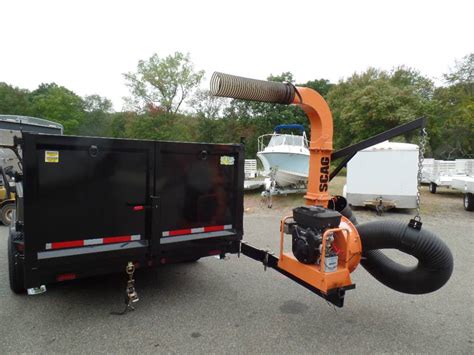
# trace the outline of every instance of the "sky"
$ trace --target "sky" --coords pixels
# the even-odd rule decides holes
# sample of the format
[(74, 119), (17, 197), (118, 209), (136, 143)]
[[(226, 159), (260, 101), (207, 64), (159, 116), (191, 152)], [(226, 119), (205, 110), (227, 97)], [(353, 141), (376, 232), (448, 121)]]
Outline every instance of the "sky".
[(438, 83), (442, 83), (441, 76), (454, 66), (454, 61), (474, 51), (474, 1), (451, 0), (447, 1), (370, 1), (366, 0), (350, 1), (265, 1), (261, 0), (215, 1), (144, 1), (70, 0), (66, 1), (34, 0), (0, 0), (0, 82), (32, 90), (44, 82), (55, 82), (81, 95), (97, 94), (111, 98), (117, 111), (123, 108), (122, 98), (129, 93), (122, 74), (135, 70), (139, 60), (149, 58), (154, 52), (163, 57), (176, 51), (190, 54), (196, 69), (203, 69), (207, 73), (201, 87), (208, 88), (212, 72), (217, 71), (264, 80), (268, 75), (291, 71), (297, 83), (323, 78), (334, 82), (371, 67), (387, 69), (402, 65), (415, 68)]

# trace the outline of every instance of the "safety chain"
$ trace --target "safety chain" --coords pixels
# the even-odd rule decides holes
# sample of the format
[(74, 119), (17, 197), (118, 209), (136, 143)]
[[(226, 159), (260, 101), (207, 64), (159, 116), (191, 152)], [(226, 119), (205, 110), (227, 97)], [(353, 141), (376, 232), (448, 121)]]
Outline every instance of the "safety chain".
[(128, 276), (128, 279), (125, 294), (125, 305), (126, 303), (125, 309), (121, 312), (111, 312), (112, 314), (117, 315), (122, 315), (130, 311), (134, 311), (135, 309), (132, 304), (140, 300), (134, 286), (135, 282), (133, 278), (135, 270), (135, 266), (134, 266), (133, 262), (128, 262), (125, 270)]
[(420, 213), (421, 197), (421, 186), (423, 170), (423, 166), (425, 150), (428, 137), (426, 128), (424, 127), (420, 130), (419, 147), (418, 162), (417, 183), (416, 206), (416, 214), (414, 218), (410, 220), (409, 225), (412, 228), (420, 230), (422, 225)]

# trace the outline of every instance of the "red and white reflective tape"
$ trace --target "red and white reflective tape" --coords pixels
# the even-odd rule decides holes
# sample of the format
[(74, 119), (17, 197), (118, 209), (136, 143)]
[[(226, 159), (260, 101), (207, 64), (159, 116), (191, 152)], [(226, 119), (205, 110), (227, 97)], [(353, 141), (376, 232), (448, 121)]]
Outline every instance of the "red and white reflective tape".
[(97, 245), (128, 242), (141, 240), (141, 234), (135, 234), (137, 235), (132, 235), (116, 236), (101, 238), (90, 239), (69, 241), (57, 242), (46, 243), (45, 250), (54, 250), (59, 249), (79, 247)]
[(185, 229), (176, 230), (168, 231), (164, 231), (162, 234), (163, 237), (169, 237), (176, 236), (193, 234), (198, 233), (214, 232), (219, 231), (228, 230), (232, 229), (232, 225), (221, 225), (217, 226), (211, 226), (195, 228)]

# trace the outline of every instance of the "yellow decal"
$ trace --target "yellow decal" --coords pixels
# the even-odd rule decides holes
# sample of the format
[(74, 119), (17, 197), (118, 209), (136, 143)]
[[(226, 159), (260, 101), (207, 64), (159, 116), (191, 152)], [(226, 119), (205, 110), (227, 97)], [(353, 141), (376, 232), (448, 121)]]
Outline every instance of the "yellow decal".
[(235, 158), (231, 156), (221, 156), (220, 159), (220, 164), (223, 165), (234, 165)]
[(59, 152), (57, 151), (45, 151), (45, 162), (48, 163), (58, 163), (59, 161)]

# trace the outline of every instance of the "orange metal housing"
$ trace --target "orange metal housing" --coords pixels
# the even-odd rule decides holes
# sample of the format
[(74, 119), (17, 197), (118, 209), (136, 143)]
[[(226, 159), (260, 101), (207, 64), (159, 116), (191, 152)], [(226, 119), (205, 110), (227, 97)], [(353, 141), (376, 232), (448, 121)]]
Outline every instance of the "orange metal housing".
[[(293, 254), (284, 252), (284, 224), (287, 219), (292, 217), (286, 217), (281, 220), (280, 231), (280, 251), (278, 267), (288, 272), (325, 293), (332, 289), (352, 285), (350, 273), (355, 270), (360, 261), (362, 248), (359, 235), (353, 224), (346, 218), (342, 216), (339, 228), (328, 229), (324, 232), (321, 250), (322, 250), (319, 265), (313, 264), (304, 264), (298, 261)], [(334, 243), (338, 250), (338, 263), (337, 270), (330, 272), (325, 272), (325, 247), (327, 238), (331, 233), (334, 237)]]
[[(284, 253), (284, 226), (285, 220), (290, 217), (285, 217), (281, 222), (280, 251), (278, 266), (283, 269), (325, 293), (332, 289), (351, 285), (350, 273), (357, 267), (361, 258), (362, 247), (359, 235), (353, 224), (347, 218), (342, 217), (339, 228), (329, 229), (323, 233), (322, 252), (319, 264), (304, 264), (299, 262), (292, 253)], [(327, 103), (319, 93), (309, 88), (297, 87), (298, 94), (292, 103), (298, 105), (304, 110), (308, 117), (311, 129), (309, 150), (310, 154), (308, 185), (305, 197), (307, 205), (316, 205), (327, 207), (331, 198), (328, 191), (330, 170), (331, 154), (333, 150), (333, 121), (331, 112)], [(339, 251), (337, 270), (330, 272), (325, 271), (324, 267), (326, 239), (330, 233), (334, 236), (334, 243)]]
[(305, 197), (307, 205), (318, 205), (326, 207), (330, 198), (328, 191), (330, 162), (333, 149), (333, 121), (331, 112), (328, 105), (322, 96), (311, 88), (297, 87), (299, 95), (295, 95), (293, 103), (301, 107), (307, 115), (310, 122), (310, 143), (309, 147), (310, 153), (309, 171), (307, 191)]

